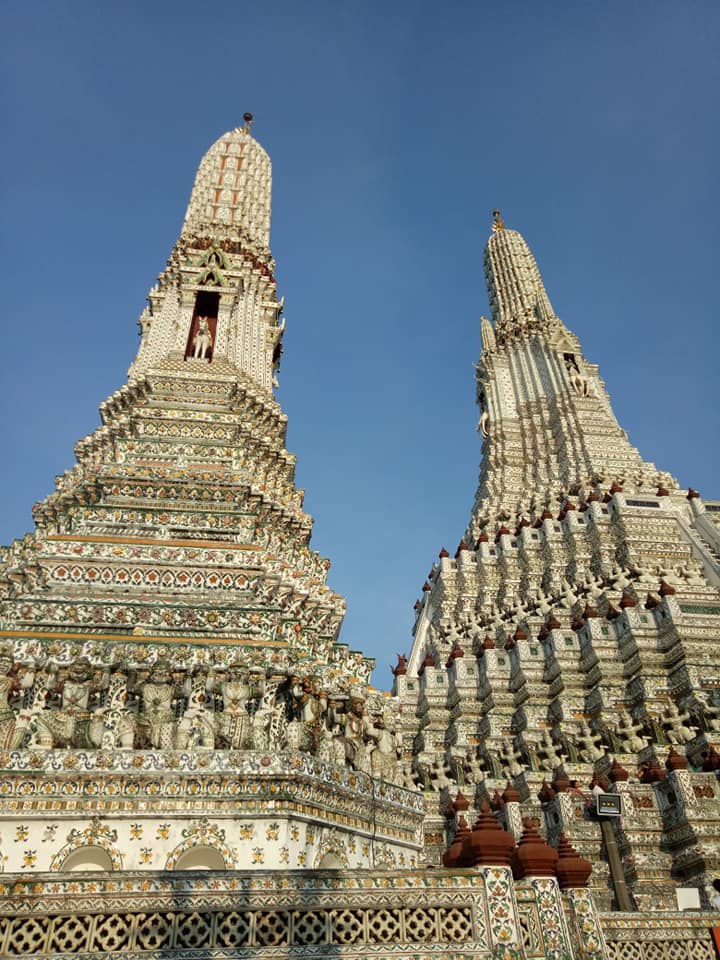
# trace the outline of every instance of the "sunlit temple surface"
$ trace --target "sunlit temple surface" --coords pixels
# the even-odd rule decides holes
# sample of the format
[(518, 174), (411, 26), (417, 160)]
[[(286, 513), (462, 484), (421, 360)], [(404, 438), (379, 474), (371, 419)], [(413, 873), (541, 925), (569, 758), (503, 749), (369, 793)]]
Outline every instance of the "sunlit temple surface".
[(373, 662), (342, 643), (343, 600), (325, 584), (329, 563), (310, 548), (311, 522), (294, 479), (296, 458), (285, 448), (286, 417), (273, 395), (285, 326), (270, 247), (271, 163), (246, 124), (220, 137), (201, 161), (179, 238), (139, 320), (140, 345), (126, 384), (100, 406), (102, 426), (75, 446), (77, 464), (33, 510), (36, 531), (0, 550), (0, 956), (168, 958), (249, 957), (563, 958), (629, 960), (712, 960), (720, 912), (711, 910), (712, 881), (720, 875), (720, 590), (720, 503), (708, 502), (641, 457), (617, 421), (597, 367), (584, 357), (578, 338), (555, 313), (526, 240), (495, 214), (484, 258), (491, 316), (480, 320), (482, 351), (476, 370), (482, 456), (478, 489), (466, 531), (453, 554), (442, 548), (417, 601), (412, 650), (398, 659), (392, 693), (370, 684)]

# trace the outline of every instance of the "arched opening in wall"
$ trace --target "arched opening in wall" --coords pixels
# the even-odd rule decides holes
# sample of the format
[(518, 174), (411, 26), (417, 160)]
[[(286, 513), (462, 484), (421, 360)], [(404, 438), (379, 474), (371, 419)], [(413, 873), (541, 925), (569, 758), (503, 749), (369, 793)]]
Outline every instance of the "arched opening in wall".
[(189, 849), (179, 856), (174, 866), (173, 870), (223, 870), (227, 869), (225, 861), (220, 851), (213, 847), (205, 845), (198, 845)]
[(211, 362), (214, 352), (220, 297), (219, 293), (200, 290), (197, 294), (186, 347), (185, 359), (191, 358), (204, 359)]
[(112, 859), (107, 850), (95, 845), (85, 845), (71, 852), (65, 859), (60, 868), (61, 872), (98, 871), (113, 871)]
[(567, 369), (570, 370), (571, 368), (578, 372), (579, 370), (577, 360), (574, 353), (568, 352), (563, 352), (563, 358)]
[(323, 855), (323, 856), (317, 865), (317, 869), (343, 869), (345, 865), (339, 856), (334, 851), (329, 851)]

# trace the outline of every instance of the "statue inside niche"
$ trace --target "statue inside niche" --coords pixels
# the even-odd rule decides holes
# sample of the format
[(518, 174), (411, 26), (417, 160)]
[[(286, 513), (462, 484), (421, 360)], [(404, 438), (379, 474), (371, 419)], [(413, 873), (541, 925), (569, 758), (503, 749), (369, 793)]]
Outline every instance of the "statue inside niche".
[(586, 397), (590, 395), (590, 389), (588, 381), (586, 377), (582, 375), (576, 358), (574, 354), (566, 353), (563, 355), (569, 379), (572, 386), (576, 393), (580, 396)]
[(487, 403), (485, 394), (481, 392), (478, 396), (478, 403), (481, 409), (481, 414), (479, 422), (479, 429), (483, 438), (488, 438), (489, 434), (489, 413), (487, 409)]
[(193, 359), (209, 359), (209, 354), (213, 344), (212, 333), (210, 329), (208, 317), (198, 317), (198, 323), (197, 330), (193, 338)]

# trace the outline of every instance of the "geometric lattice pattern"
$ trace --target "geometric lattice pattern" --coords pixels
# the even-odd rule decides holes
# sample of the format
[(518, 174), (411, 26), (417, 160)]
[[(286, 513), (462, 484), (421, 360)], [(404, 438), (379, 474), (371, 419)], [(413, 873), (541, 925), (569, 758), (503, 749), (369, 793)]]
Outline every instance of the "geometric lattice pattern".
[(704, 939), (670, 939), (663, 941), (635, 942), (607, 941), (608, 954), (609, 960), (715, 960), (716, 954), (709, 933)]
[[(470, 907), (446, 907), (398, 908), (394, 907), (327, 910), (257, 910), (225, 912), (177, 912), (161, 910), (144, 913), (112, 913), (98, 916), (74, 915), (36, 918), (22, 917), (5, 920), (0, 943), (0, 957), (73, 956), (124, 953), (128, 956), (183, 951), (229, 950), (241, 948), (306, 947), (314, 945), (374, 945), (404, 943), (470, 943), (474, 938)], [(698, 954), (698, 960), (705, 960), (705, 955)]]

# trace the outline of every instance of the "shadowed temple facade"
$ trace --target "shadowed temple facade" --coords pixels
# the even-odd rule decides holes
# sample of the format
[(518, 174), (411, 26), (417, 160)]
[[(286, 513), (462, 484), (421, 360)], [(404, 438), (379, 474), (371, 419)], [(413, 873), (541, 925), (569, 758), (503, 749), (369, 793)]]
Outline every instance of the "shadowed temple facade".
[(442, 549), (418, 600), (412, 650), (397, 663), (392, 693), (371, 686), (373, 662), (341, 641), (344, 601), (325, 583), (329, 563), (310, 548), (311, 522), (294, 481), (295, 457), (285, 449), (286, 418), (273, 396), (285, 327), (270, 247), (271, 163), (246, 124), (220, 137), (200, 163), (181, 234), (139, 320), (140, 346), (125, 385), (100, 406), (102, 426), (76, 445), (77, 464), (33, 510), (36, 530), (0, 551), (0, 955), (38, 957), (347, 957), (712, 959), (711, 881), (720, 874), (720, 656), (720, 504), (707, 502), (641, 457), (615, 419), (599, 370), (583, 356), (578, 337), (555, 315), (532, 252), (496, 212), (484, 259), (492, 319), (482, 318), (477, 390), (483, 446), (479, 485), (468, 526), (453, 557)]

